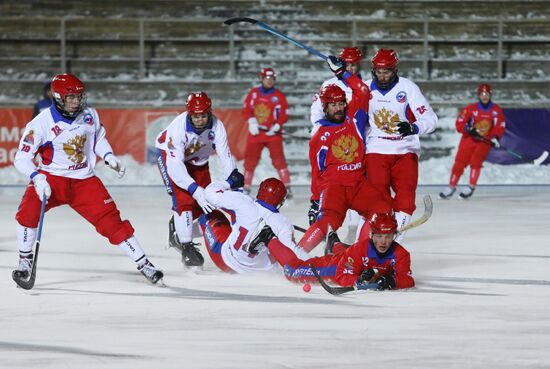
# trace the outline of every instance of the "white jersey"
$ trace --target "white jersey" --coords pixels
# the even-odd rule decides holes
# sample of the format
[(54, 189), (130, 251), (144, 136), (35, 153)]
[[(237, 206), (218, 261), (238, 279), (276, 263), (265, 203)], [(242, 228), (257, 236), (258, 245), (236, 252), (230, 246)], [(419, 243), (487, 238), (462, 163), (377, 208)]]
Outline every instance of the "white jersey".
[(194, 179), (189, 175), (184, 163), (188, 163), (198, 166), (202, 166), (206, 164), (213, 153), (217, 153), (220, 159), (225, 177), (227, 178), (236, 167), (236, 165), (229, 148), (227, 140), (227, 135), (222, 121), (212, 115), (212, 122), (204, 131), (198, 134), (194, 131), (189, 119), (186, 111), (176, 117), (169, 125), (166, 129), (159, 134), (156, 139), (156, 148), (166, 151), (166, 165), (169, 176), (180, 188), (187, 190), (189, 186), (195, 183)]
[(225, 181), (215, 181), (205, 188), (205, 195), (208, 202), (217, 207), (226, 209), (234, 212), (234, 222), (232, 226), (232, 231), (222, 246), (221, 251), (222, 258), (226, 265), (236, 272), (241, 273), (270, 270), (274, 265), (267, 249), (260, 249), (257, 255), (249, 255), (247, 244), (260, 232), (264, 225), (269, 225), (279, 241), (294, 252), (300, 259), (305, 260), (309, 258), (308, 254), (296, 245), (293, 238), (293, 227), (291, 222), (275, 208), (240, 192), (230, 190), (229, 184)]
[[(371, 91), (371, 98), (369, 102), (369, 120), (370, 126), (366, 141), (366, 153), (392, 154), (403, 154), (411, 152), (420, 155), (419, 135), (431, 133), (435, 130), (438, 119), (435, 113), (417, 85), (407, 78), (399, 77), (398, 82), (390, 89), (385, 91), (379, 90), (371, 78), (366, 83)], [(413, 122), (419, 127), (419, 133), (402, 138), (397, 131), (397, 124), (401, 121)]]
[[(312, 136), (318, 125), (318, 121), (325, 118), (325, 114), (320, 100), (319, 94), (318, 93), (314, 95), (312, 103), (310, 110), (310, 119), (311, 123), (314, 127), (312, 131)], [(345, 93), (348, 104), (352, 98), (352, 91), (350, 87), (344, 82), (340, 80), (336, 77), (334, 77), (323, 82), (321, 89), (330, 84), (334, 84), (341, 88)]]
[(36, 154), (40, 154), (40, 163), (38, 168), (53, 175), (77, 179), (85, 179), (95, 175), (94, 170), (96, 159), (96, 155), (104, 159), (107, 154), (113, 152), (107, 139), (105, 130), (95, 109), (87, 107), (72, 121), (62, 116), (53, 105), (48, 109), (43, 111), (27, 124), (14, 160), (14, 164), (18, 171), (29, 177), (37, 170), (34, 160)]

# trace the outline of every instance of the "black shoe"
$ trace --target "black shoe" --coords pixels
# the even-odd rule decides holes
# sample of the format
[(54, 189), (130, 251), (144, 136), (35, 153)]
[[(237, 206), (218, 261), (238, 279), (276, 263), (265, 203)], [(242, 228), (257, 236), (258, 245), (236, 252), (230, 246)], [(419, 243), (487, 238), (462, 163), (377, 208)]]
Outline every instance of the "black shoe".
[(275, 237), (274, 233), (270, 227), (266, 225), (262, 229), (252, 241), (251, 240), (248, 246), (248, 250), (249, 254), (254, 255), (258, 254), (262, 249), (266, 248), (271, 239)]
[(469, 186), (466, 189), (459, 194), (460, 198), (465, 199), (466, 199), (470, 198), (473, 194), (475, 190), (475, 187)]
[(333, 247), (335, 243), (340, 242), (341, 242), (336, 232), (332, 231), (331, 230), (328, 234), (327, 240), (324, 253), (326, 255), (333, 254)]
[(188, 242), (186, 243), (181, 243), (182, 262), (185, 266), (189, 267), (196, 266), (202, 266), (204, 263), (204, 259), (202, 255), (196, 246), (200, 245), (198, 243)]
[(146, 263), (138, 267), (138, 269), (144, 277), (152, 283), (155, 284), (160, 280), (162, 279), (164, 275), (162, 271), (157, 269), (151, 262), (147, 260)]

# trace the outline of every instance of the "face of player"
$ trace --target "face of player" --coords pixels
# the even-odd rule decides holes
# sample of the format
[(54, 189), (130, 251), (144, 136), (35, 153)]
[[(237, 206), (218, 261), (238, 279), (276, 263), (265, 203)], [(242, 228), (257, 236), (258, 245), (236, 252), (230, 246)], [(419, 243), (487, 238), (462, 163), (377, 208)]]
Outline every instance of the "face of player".
[(391, 233), (393, 234), (373, 234), (372, 237), (373, 243), (376, 249), (379, 253), (385, 253), (390, 247), (393, 241), (395, 234)]
[(341, 101), (339, 102), (334, 102), (328, 103), (325, 110), (327, 119), (331, 122), (336, 123), (342, 123), (345, 119), (347, 107), (347, 101)]
[(190, 117), (192, 123), (195, 129), (200, 130), (205, 129), (207, 126), (209, 122), (210, 114), (208, 113), (203, 113), (201, 114), (191, 114)]
[(356, 74), (358, 73), (360, 68), (360, 64), (351, 63), (347, 63), (346, 66), (346, 70), (352, 74)]
[(262, 85), (265, 90), (269, 89), (273, 87), (275, 83), (275, 78), (270, 76), (267, 76), (262, 79)]
[(76, 95), (74, 94), (69, 94), (65, 96), (64, 106), (64, 110), (68, 112), (69, 114), (73, 114), (79, 111), (80, 110), (82, 98), (83, 98), (81, 94)]
[(376, 68), (378, 69), (374, 69), (374, 72), (378, 81), (383, 85), (385, 84), (389, 84), (395, 72), (391, 69), (381, 68)]
[(481, 92), (478, 96), (482, 104), (487, 105), (491, 100), (491, 96), (489, 93), (485, 92)]

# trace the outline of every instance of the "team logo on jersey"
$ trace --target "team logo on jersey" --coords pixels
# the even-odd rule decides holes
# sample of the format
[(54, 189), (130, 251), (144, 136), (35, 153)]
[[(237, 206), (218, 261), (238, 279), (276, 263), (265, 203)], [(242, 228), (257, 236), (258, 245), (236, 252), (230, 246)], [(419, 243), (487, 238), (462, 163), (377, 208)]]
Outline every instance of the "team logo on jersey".
[(264, 104), (259, 104), (255, 106), (254, 107), (254, 115), (260, 125), (265, 123), (269, 117), (271, 113), (271, 111), (269, 107)]
[(394, 134), (396, 131), (399, 120), (400, 122), (399, 115), (385, 108), (381, 109), (373, 113), (375, 125), (381, 130), (386, 133), (390, 134)]
[(351, 135), (343, 135), (336, 139), (333, 143), (331, 149), (333, 154), (337, 159), (346, 163), (350, 163), (356, 160), (359, 155), (358, 151), (359, 143), (355, 136)]
[(188, 146), (185, 151), (185, 156), (190, 156), (197, 152), (198, 151), (202, 148), (202, 147), (207, 146), (199, 141), (195, 141)]
[(88, 113), (84, 115), (83, 118), (84, 123), (91, 125), (93, 124), (93, 118), (91, 114)]
[(83, 162), (85, 158), (84, 153), (84, 148), (86, 141), (86, 135), (77, 135), (65, 143), (63, 143), (63, 149), (65, 153), (68, 157), (68, 159), (77, 164), (79, 164)]
[(492, 113), (493, 116), (496, 117), (498, 113), (496, 112), (498, 111), (493, 110)]
[(396, 101), (399, 103), (405, 103), (407, 100), (407, 96), (406, 92), (402, 91), (401, 91), (397, 93), (396, 97)]
[(480, 135), (484, 137), (487, 136), (492, 126), (490, 121), (485, 119), (484, 119), (477, 122), (474, 125)]
[(34, 143), (34, 131), (32, 130), (31, 129), (23, 139), (23, 142), (33, 145)]
[(273, 96), (271, 99), (272, 103), (278, 103), (278, 98), (277, 96)]
[(211, 141), (213, 141), (215, 139), (215, 135), (214, 131), (209, 131), (208, 135), (208, 139)]

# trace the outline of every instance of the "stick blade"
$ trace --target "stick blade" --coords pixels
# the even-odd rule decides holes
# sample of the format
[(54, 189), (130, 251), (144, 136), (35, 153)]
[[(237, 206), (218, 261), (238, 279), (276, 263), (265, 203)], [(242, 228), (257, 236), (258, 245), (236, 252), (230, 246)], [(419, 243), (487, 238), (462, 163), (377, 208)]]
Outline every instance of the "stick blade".
[(355, 289), (354, 287), (332, 287), (328, 285), (325, 281), (323, 281), (317, 270), (313, 264), (310, 265), (312, 271), (314, 275), (317, 279), (322, 288), (329, 293), (336, 296), (339, 295), (352, 291), (356, 290)]
[(234, 17), (226, 20), (222, 23), (224, 24), (228, 26), (229, 26), (235, 23), (247, 23), (254, 24), (258, 23), (258, 20), (252, 18), (244, 17)]
[(533, 164), (537, 166), (541, 165), (548, 157), (549, 156), (549, 152), (548, 151), (544, 151), (537, 159), (533, 160)]

